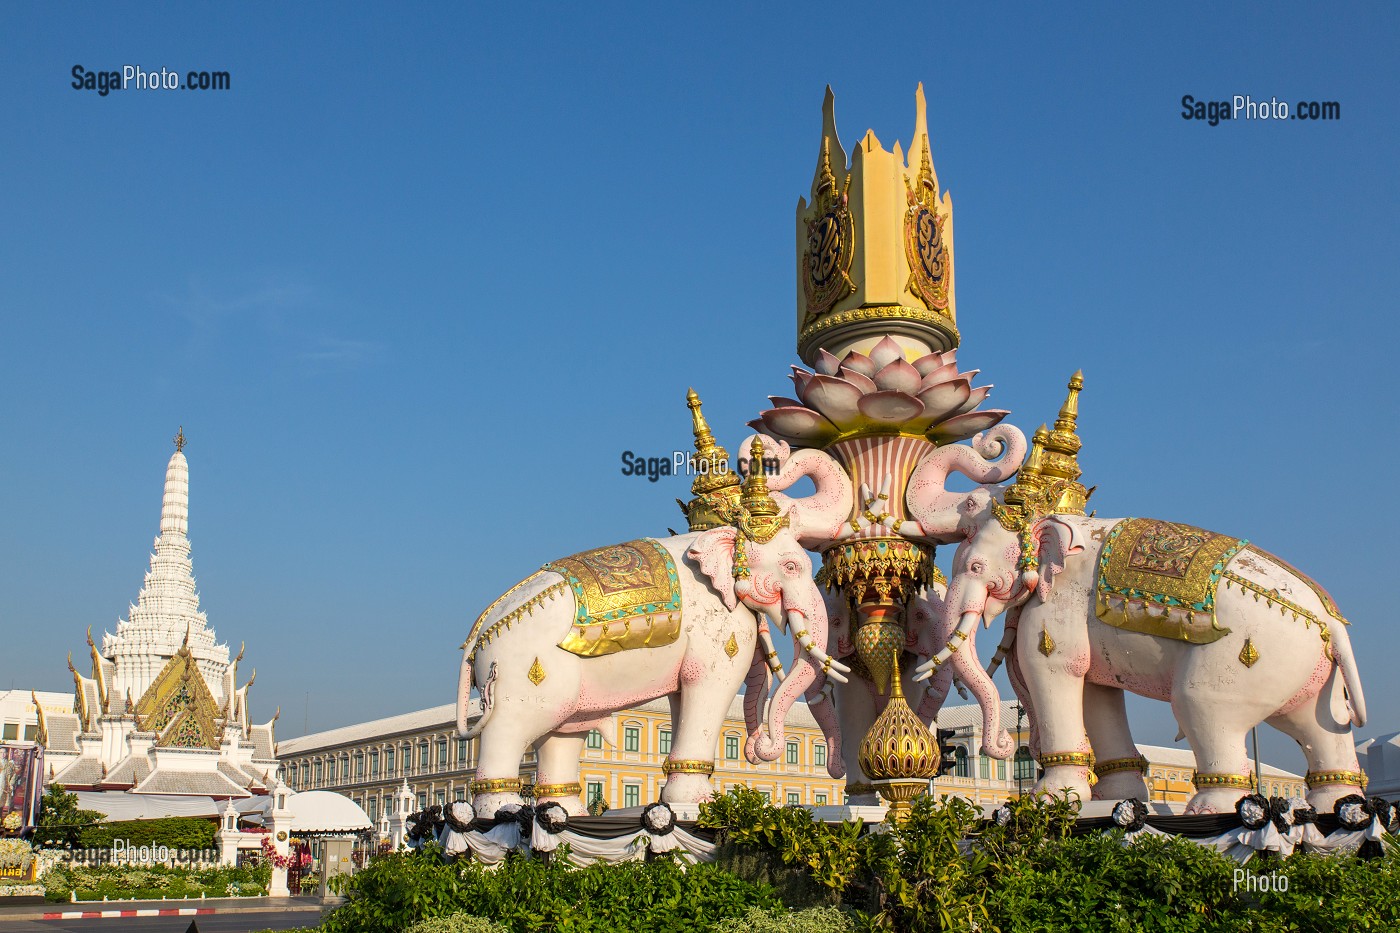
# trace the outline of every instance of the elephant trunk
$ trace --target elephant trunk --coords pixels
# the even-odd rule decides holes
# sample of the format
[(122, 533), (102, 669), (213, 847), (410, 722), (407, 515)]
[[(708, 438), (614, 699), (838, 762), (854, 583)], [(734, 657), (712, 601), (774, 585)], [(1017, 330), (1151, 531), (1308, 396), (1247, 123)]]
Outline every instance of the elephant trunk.
[(770, 684), (770, 669), (761, 640), (756, 647), (753, 660), (745, 679), (745, 692), (743, 702), (743, 707), (746, 731), (745, 756), (750, 763), (758, 764), (760, 760), (753, 749), (762, 729), (763, 708), (767, 700)]
[[(804, 547), (815, 549), (834, 540), (842, 531), (852, 512), (854, 497), (851, 481), (845, 470), (827, 453), (814, 449), (802, 449), (791, 454), (782, 464), (778, 474), (768, 480), (769, 490), (779, 507), (788, 517), (793, 534)], [(781, 491), (789, 488), (804, 476), (810, 476), (816, 489), (811, 496), (796, 498), (783, 495)]]
[(981, 667), (975, 649), (975, 623), (972, 628), (973, 634), (961, 646), (952, 657), (952, 666), (954, 673), (971, 691), (982, 710), (983, 722), (983, 748), (985, 753), (993, 758), (1004, 760), (1011, 757), (1015, 750), (1014, 741), (1001, 724), (1000, 695), (992, 680)]
[(829, 690), (825, 686), (825, 678), (821, 678), (808, 689), (806, 697), (810, 711), (822, 730), (827, 746), (827, 771), (830, 777), (838, 780), (844, 778), (846, 774), (842, 748), (840, 726)]
[(970, 446), (955, 444), (939, 448), (921, 462), (911, 476), (906, 499), (909, 512), (921, 527), (922, 536), (949, 542), (957, 537), (960, 515), (956, 508), (968, 495), (963, 492), (951, 492), (946, 489), (947, 478), (955, 470), (980, 484), (994, 484), (1008, 479), (1020, 468), (1027, 450), (1023, 432), (1013, 426), (1002, 424), (976, 436)]
[(818, 680), (819, 672), (812, 659), (815, 653), (825, 658), (824, 650), (827, 637), (826, 620), (822, 614), (816, 614), (817, 624), (813, 633), (807, 632), (807, 614), (797, 608), (790, 608), (788, 621), (798, 652), (791, 670), (779, 685), (769, 708), (766, 733), (760, 736), (755, 743), (755, 752), (762, 761), (777, 761), (785, 743), (785, 723), (787, 715), (797, 698), (803, 695)]

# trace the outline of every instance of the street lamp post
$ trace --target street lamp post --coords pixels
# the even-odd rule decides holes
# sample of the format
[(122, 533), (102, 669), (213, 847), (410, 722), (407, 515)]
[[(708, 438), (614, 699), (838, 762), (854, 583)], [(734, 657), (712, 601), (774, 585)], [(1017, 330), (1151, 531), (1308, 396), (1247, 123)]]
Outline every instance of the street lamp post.
[(1012, 759), (1017, 783), (1017, 795), (1019, 799), (1023, 792), (1024, 769), (1020, 762), (1021, 736), (1022, 728), (1021, 724), (1025, 714), (1024, 708), (1018, 700), (1014, 705), (1017, 715), (1017, 734), (1016, 741), (1017, 745), (1016, 752)]

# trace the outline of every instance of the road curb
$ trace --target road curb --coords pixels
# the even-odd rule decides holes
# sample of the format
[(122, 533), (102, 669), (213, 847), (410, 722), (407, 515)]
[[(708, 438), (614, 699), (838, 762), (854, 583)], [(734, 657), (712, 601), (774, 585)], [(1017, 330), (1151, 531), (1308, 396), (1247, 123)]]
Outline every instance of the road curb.
[(222, 904), (215, 906), (173, 906), (168, 902), (94, 902), (67, 904), (63, 910), (36, 908), (32, 910), (13, 909), (0, 911), (0, 925), (14, 921), (97, 919), (180, 916), (204, 916), (218, 914), (244, 914), (313, 912), (319, 914), (338, 906), (342, 901), (338, 899), (333, 902), (298, 902), (279, 904)]

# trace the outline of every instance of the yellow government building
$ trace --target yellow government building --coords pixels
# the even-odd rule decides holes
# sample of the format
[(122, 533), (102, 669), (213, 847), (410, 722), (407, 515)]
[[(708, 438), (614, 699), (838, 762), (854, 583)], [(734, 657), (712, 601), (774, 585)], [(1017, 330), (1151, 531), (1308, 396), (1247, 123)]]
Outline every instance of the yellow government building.
[[(456, 737), (454, 705), (446, 705), (281, 741), (276, 749), (286, 783), (295, 790), (326, 789), (341, 792), (363, 807), (373, 821), (380, 821), (395, 790), (406, 782), (421, 806), (468, 800), (475, 773), (476, 741)], [(845, 780), (833, 780), (825, 770), (830, 749), (805, 704), (795, 704), (789, 716), (785, 751), (778, 761), (754, 766), (743, 758), (742, 696), (734, 698), (715, 760), (714, 783), (724, 791), (741, 785), (755, 789), (777, 804), (819, 806), (845, 803)], [(613, 715), (606, 729), (588, 734), (580, 776), (587, 802), (601, 799), (611, 808), (638, 806), (658, 800), (664, 779), (661, 767), (669, 752), (671, 725), (669, 704), (662, 698)], [(934, 794), (956, 794), (977, 803), (1000, 803), (1034, 786), (1036, 766), (1025, 748), (1029, 730), (1014, 702), (1005, 702), (1001, 715), (1023, 750), (1009, 762), (980, 756), (982, 716), (976, 704), (944, 708), (936, 728), (951, 730), (955, 769), (934, 781)], [(1147, 778), (1153, 801), (1184, 804), (1193, 793), (1194, 759), (1189, 749), (1139, 745), (1140, 752), (1151, 762)], [(1301, 776), (1266, 764), (1261, 767), (1261, 792), (1270, 796), (1302, 796), (1306, 790)], [(520, 775), (526, 784), (534, 782), (534, 758), (530, 752)]]

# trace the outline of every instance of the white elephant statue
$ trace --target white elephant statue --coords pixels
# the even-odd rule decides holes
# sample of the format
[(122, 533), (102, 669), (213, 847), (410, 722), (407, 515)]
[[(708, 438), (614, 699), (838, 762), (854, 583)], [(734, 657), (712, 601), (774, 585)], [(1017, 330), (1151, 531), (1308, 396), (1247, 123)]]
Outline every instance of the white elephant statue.
[[(756, 672), (766, 687), (773, 652), (768, 625), (791, 631), (797, 654), (792, 668), (775, 687), (763, 730), (749, 742), (754, 757), (775, 761), (785, 747), (784, 717), (800, 695), (820, 696), (826, 678), (843, 679), (848, 668), (827, 655), (827, 617), (805, 546), (841, 537), (853, 504), (850, 480), (832, 457), (817, 450), (790, 451), (782, 444), (777, 475), (752, 470), (723, 527), (603, 548), (555, 561), (509, 590), (481, 614), (464, 644), (457, 699), (457, 731), (464, 737), (480, 736), (479, 764), (473, 788), (475, 813), (487, 817), (520, 798), (519, 766), (525, 750), (533, 745), (538, 754), (537, 802), (559, 801), (572, 815), (584, 812), (577, 779), (586, 734), (617, 711), (666, 695), (671, 701), (673, 729), (663, 801), (694, 802), (710, 798), (716, 746), (730, 703), (749, 674)], [(816, 491), (807, 497), (788, 497), (781, 492), (805, 476), (812, 477)], [(476, 723), (470, 722), (472, 688), (479, 690), (482, 712)], [(815, 710), (828, 728), (835, 724), (828, 711)], [(833, 756), (830, 771), (839, 778), (840, 762)]]
[[(1241, 540), (1174, 523), (1143, 519), (1109, 520), (1056, 509), (1064, 494), (1077, 476), (1050, 482), (1039, 471), (1043, 428), (1017, 483), (1005, 488), (982, 486), (963, 493), (946, 491), (936, 469), (925, 470), (923, 488), (910, 491), (910, 513), (919, 517), (896, 530), (926, 540), (959, 541), (943, 611), (944, 646), (918, 670), (926, 678), (950, 663), (958, 673), (976, 670), (975, 627), (1007, 612), (1006, 634), (989, 669), (968, 680), (992, 728), (984, 732), (987, 755), (1008, 758), (1013, 745), (994, 719), (1000, 700), (989, 676), (1004, 658), (1013, 687), (1031, 717), (1031, 750), (1045, 769), (1035, 791), (1091, 796), (1091, 765), (1098, 778), (1093, 797), (1146, 797), (1145, 764), (1130, 735), (1123, 691), (1169, 702), (1197, 761), (1196, 789), (1187, 813), (1227, 812), (1252, 786), (1244, 737), (1258, 722), (1267, 722), (1297, 740), (1308, 761), (1309, 802), (1320, 811), (1363, 787), (1350, 727), (1365, 724), (1365, 703), (1346, 624), (1327, 592), (1288, 563)], [(1055, 427), (1073, 433), (1073, 418)]]

